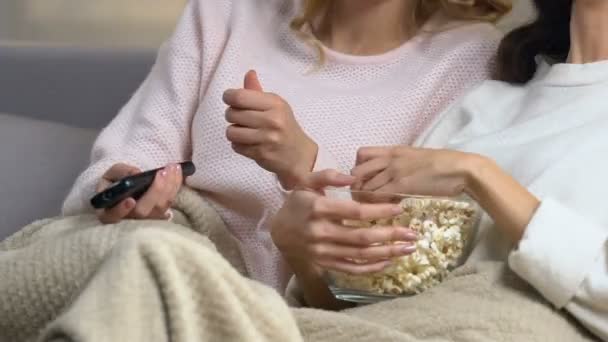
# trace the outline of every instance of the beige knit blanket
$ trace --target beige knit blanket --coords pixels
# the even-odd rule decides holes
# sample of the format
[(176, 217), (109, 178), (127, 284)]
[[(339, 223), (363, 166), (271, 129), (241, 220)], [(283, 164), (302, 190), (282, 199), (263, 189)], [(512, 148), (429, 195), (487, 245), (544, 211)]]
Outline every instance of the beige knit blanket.
[(341, 313), (307, 309), (289, 308), (282, 296), (271, 289), (244, 277), (244, 267), (234, 241), (215, 212), (194, 192), (184, 191), (179, 196), (175, 223), (152, 221), (128, 221), (112, 226), (100, 226), (94, 217), (86, 216), (41, 221), (33, 224), (0, 244), (0, 341), (180, 341), (494, 341), (591, 341), (590, 337), (565, 315), (552, 309), (532, 290), (500, 264), (486, 264), (460, 270), (448, 282), (422, 295), (356, 308)]

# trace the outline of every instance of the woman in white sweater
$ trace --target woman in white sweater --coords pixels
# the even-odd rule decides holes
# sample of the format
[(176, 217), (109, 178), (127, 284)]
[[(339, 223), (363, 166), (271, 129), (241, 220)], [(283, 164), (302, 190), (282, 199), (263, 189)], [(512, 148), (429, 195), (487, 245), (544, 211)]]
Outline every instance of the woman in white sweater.
[[(450, 196), (466, 193), (478, 201), (487, 214), (482, 223), (476, 245), (467, 262), (472, 263), (487, 260), (506, 261), (512, 270), (535, 288), (556, 308), (566, 310), (597, 336), (608, 341), (608, 206), (605, 195), (608, 191), (608, 101), (608, 0), (535, 0), (541, 16), (536, 22), (513, 32), (502, 43), (499, 61), (502, 81), (487, 82), (441, 116), (417, 142), (425, 148), (393, 147), (364, 148), (359, 151), (357, 165), (352, 171), (353, 177), (328, 172), (316, 173), (308, 186), (319, 189), (328, 185), (350, 185), (357, 179), (360, 189), (375, 191)], [(298, 283), (310, 305), (335, 309), (337, 304), (318, 275), (321, 269), (364, 273), (382, 269), (402, 245), (375, 246), (346, 244), (356, 240), (363, 232), (343, 229), (340, 219), (371, 215), (390, 208), (333, 199), (308, 191), (297, 191), (292, 194), (274, 222), (273, 237), (295, 271)], [(412, 240), (405, 228), (400, 232), (381, 230), (366, 241)], [(367, 264), (352, 263), (343, 258), (345, 250), (368, 260)], [(539, 59), (537, 69), (536, 56), (557, 60), (552, 66)]]

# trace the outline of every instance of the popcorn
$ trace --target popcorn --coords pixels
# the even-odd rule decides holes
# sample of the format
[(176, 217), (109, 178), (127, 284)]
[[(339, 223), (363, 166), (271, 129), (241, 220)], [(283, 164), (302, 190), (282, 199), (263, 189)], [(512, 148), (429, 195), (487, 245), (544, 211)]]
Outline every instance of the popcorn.
[(464, 251), (466, 241), (470, 239), (475, 222), (476, 209), (470, 202), (445, 199), (417, 198), (406, 198), (399, 204), (404, 208), (404, 212), (395, 218), (370, 221), (349, 221), (348, 226), (359, 228), (367, 228), (372, 229), (377, 226), (391, 225), (408, 227), (417, 232), (420, 238), (416, 243), (416, 250), (413, 254), (393, 259), (393, 263), (383, 271), (367, 275), (353, 275), (337, 272), (330, 272), (334, 286), (345, 289), (359, 290), (377, 294), (392, 295), (417, 294), (439, 284), (447, 275), (452, 268), (456, 267)]

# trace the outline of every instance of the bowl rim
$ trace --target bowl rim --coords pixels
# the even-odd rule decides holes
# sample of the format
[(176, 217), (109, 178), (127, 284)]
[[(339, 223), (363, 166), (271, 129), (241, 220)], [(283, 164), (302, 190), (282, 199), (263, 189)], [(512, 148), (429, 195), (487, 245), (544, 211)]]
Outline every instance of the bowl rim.
[(326, 187), (322, 192), (346, 193), (357, 194), (372, 194), (379, 195), (398, 196), (403, 198), (426, 199), (453, 200), (457, 200), (469, 202), (476, 202), (470, 196), (465, 193), (455, 196), (440, 196), (420, 195), (416, 195), (404, 193), (390, 192), (385, 192), (362, 190), (352, 190), (344, 188), (330, 187)]

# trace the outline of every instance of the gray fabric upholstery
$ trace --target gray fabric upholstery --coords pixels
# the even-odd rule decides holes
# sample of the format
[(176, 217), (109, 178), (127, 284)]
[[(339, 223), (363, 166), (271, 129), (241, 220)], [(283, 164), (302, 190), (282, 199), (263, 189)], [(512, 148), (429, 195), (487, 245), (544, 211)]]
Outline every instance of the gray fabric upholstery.
[(39, 119), (61, 122), (80, 127), (91, 128), (100, 128), (106, 125), (126, 102), (148, 73), (154, 61), (156, 52), (152, 50), (136, 50), (102, 49), (59, 46), (27, 45), (0, 43), (0, 112), (13, 113)]
[(65, 125), (15, 116), (0, 114), (0, 240), (34, 220), (58, 215), (62, 202), (79, 172), (86, 166), (92, 142), (97, 134), (95, 130), (70, 127)]

